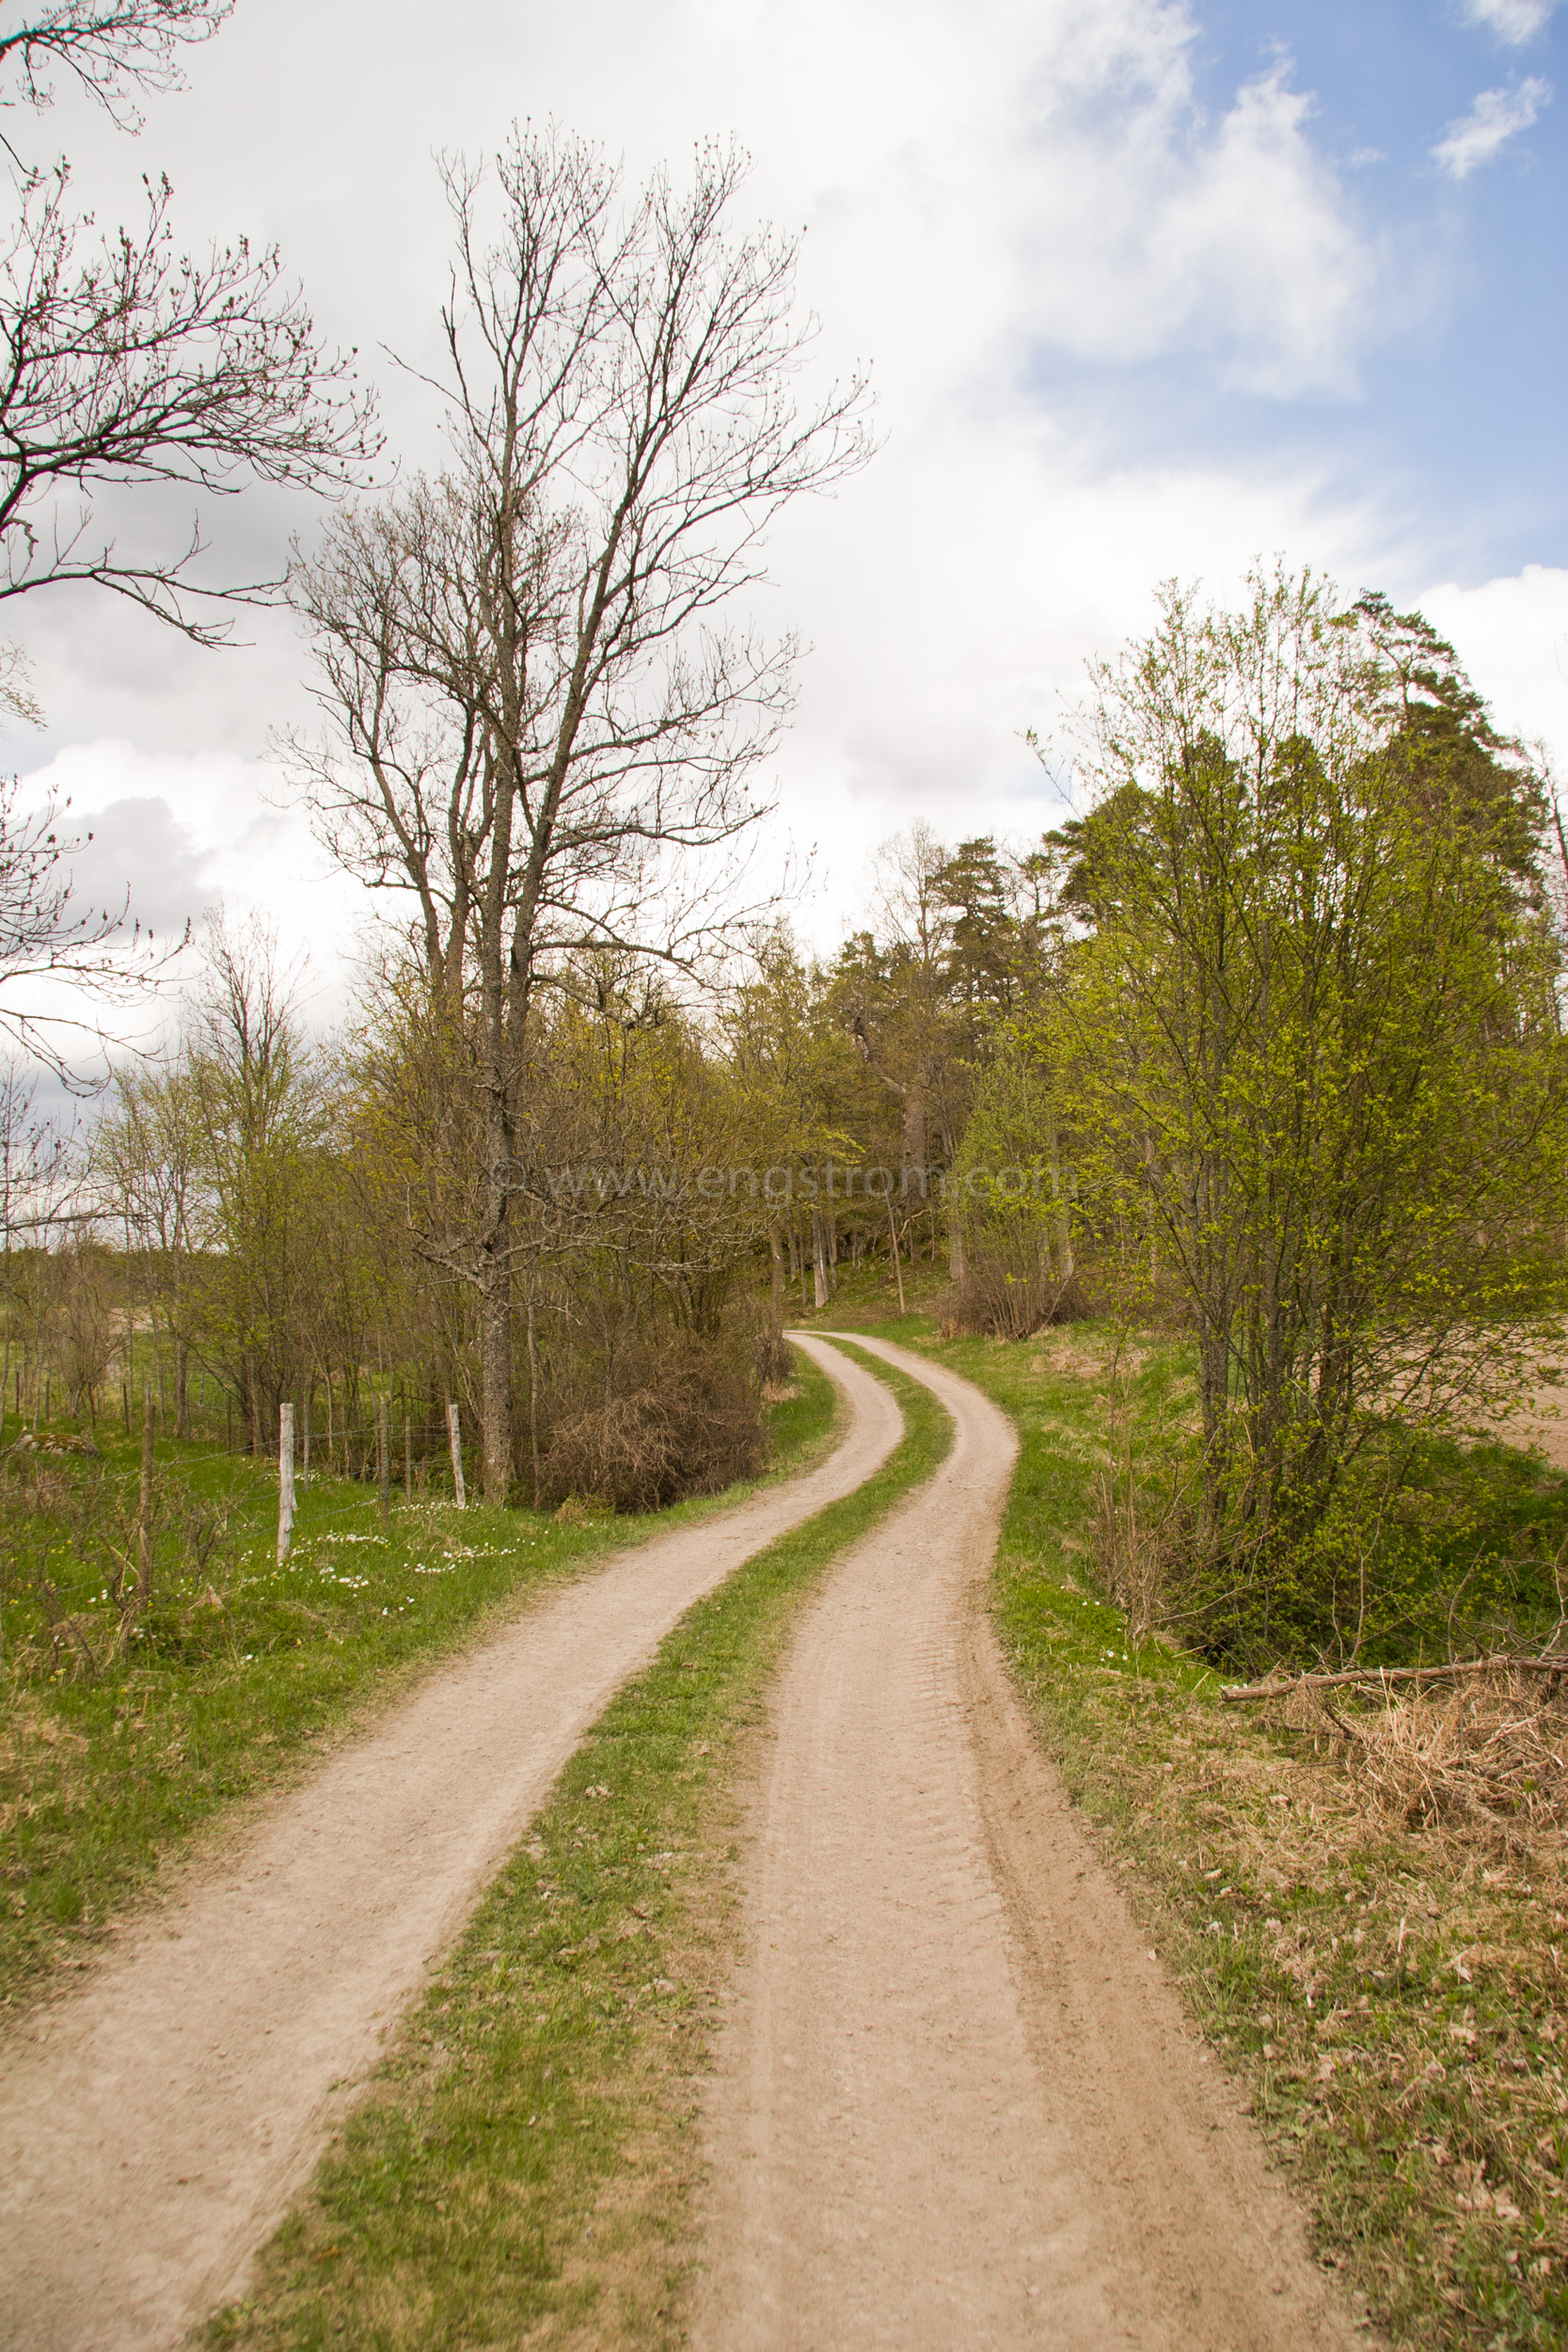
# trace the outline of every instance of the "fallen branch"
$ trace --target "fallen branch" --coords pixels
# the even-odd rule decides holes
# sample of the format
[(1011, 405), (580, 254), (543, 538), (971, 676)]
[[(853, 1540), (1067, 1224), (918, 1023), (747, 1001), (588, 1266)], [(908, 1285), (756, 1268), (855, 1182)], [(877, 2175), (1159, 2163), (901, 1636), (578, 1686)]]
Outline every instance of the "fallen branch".
[(1391, 1684), (1458, 1678), (1470, 1676), (1513, 1672), (1568, 1676), (1568, 1653), (1544, 1656), (1522, 1656), (1503, 1653), (1475, 1660), (1410, 1667), (1373, 1668), (1284, 1676), (1275, 1673), (1259, 1682), (1243, 1685), (1221, 1685), (1220, 1697), (1227, 1703), (1257, 1703), (1297, 1692), (1349, 1688), (1386, 1688)]

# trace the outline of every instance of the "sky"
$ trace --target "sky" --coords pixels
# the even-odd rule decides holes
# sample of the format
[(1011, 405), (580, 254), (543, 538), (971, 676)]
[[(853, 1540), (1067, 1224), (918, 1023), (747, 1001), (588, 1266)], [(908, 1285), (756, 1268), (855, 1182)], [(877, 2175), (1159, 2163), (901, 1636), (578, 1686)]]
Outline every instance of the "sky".
[[(436, 153), (493, 151), (515, 119), (555, 119), (621, 156), (631, 180), (664, 163), (679, 176), (701, 137), (737, 138), (753, 160), (742, 209), (801, 236), (800, 299), (820, 322), (811, 367), (821, 382), (864, 364), (876, 387), (879, 455), (832, 501), (799, 504), (773, 533), (765, 618), (806, 642), (796, 720), (773, 764), (774, 835), (811, 862), (791, 911), (805, 938), (829, 951), (859, 914), (874, 846), (918, 819), (950, 841), (989, 830), (1022, 844), (1063, 818), (1063, 788), (1022, 739), (1059, 738), (1089, 661), (1149, 626), (1155, 583), (1173, 575), (1233, 596), (1251, 559), (1278, 554), (1422, 610), (1455, 644), (1505, 728), (1544, 742), (1568, 778), (1568, 480), (1562, 422), (1568, 337), (1568, 7), (1547, 0), (606, 0), (590, 11), (519, 0), (241, 0), (222, 34), (188, 56), (186, 90), (150, 101), (135, 139), (67, 92), (48, 116), (6, 122), (33, 160), (64, 153), (101, 226), (136, 215), (141, 173), (167, 171), (182, 240), (277, 242), (322, 329), (381, 387), (389, 454), (409, 469), (439, 459), (433, 404), (388, 358), (431, 358), (448, 264)], [(12, 602), (6, 620), (29, 655), (45, 725), (8, 733), (0, 762), (94, 828), (79, 879), (167, 933), (216, 903), (274, 922), (286, 952), (308, 951), (318, 1016), (341, 1013), (369, 914), (365, 894), (332, 871), (281, 779), (275, 733), (310, 721), (303, 644), (285, 614), (246, 615), (240, 648), (201, 653), (107, 597), (63, 588)], [(274, 571), (322, 514), (310, 500), (256, 491), (205, 515), (217, 556), (241, 575)], [(189, 501), (123, 507), (124, 544), (179, 537)]]

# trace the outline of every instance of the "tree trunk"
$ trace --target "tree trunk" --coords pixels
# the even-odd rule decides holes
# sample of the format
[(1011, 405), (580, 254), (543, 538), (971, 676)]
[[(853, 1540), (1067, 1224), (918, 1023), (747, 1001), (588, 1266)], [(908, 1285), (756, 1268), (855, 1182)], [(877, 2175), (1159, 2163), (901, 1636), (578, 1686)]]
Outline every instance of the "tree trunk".
[(150, 1611), (152, 1596), (152, 1526), (154, 1486), (154, 1411), (150, 1380), (145, 1383), (137, 1523), (137, 1609), (144, 1621)]
[(1064, 1197), (1060, 1164), (1058, 1129), (1054, 1112), (1047, 1116), (1046, 1129), (1053, 1206), (1053, 1216), (1055, 1237), (1058, 1273), (1063, 1282), (1072, 1279), (1075, 1269), (1071, 1237), (1070, 1220)]
[(921, 1200), (925, 1200), (925, 1174), (927, 1148), (927, 1108), (925, 1088), (917, 1079), (902, 1090), (901, 1118), (901, 1153), (907, 1196), (909, 1175), (913, 1171), (919, 1171), (918, 1192)]
[(505, 915), (504, 890), (510, 856), (510, 796), (499, 791), (498, 818), (482, 926), (482, 1081), (484, 1112), (485, 1204), (480, 1256), (479, 1335), (482, 1379), (481, 1412), (483, 1500), (493, 1507), (506, 1504), (513, 1470), (512, 1388), (512, 1272), (510, 1240), (513, 1123), (508, 1065), (507, 994), (502, 966), (501, 935)]
[(819, 1311), (829, 1304), (830, 1291), (827, 1253), (827, 1219), (821, 1213), (814, 1209), (812, 1213), (813, 1260), (815, 1280), (815, 1306)]
[(512, 1337), (511, 1267), (505, 1253), (505, 1203), (501, 1204), (499, 1234), (487, 1239), (483, 1263), (479, 1331), (482, 1366), (481, 1432), (483, 1454), (483, 1486), (485, 1502), (497, 1506), (505, 1505), (511, 1486)]
[(533, 1287), (531, 1280), (528, 1310), (527, 1337), (530, 1385), (529, 1416), (532, 1504), (538, 1510), (541, 1478), (538, 1424), (538, 1367), (535, 1336), (535, 1299)]
[(897, 1287), (900, 1317), (906, 1313), (905, 1295), (895, 1219), (891, 1200), (887, 1203), (891, 1256)]

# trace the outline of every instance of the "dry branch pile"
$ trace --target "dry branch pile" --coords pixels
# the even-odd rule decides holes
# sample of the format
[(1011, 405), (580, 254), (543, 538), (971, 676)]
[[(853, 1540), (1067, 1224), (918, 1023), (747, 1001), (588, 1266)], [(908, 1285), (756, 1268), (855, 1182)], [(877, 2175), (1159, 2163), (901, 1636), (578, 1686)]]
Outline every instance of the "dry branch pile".
[[(1402, 1696), (1376, 1677), (1307, 1677), (1276, 1687), (1293, 1728), (1327, 1733), (1345, 1772), (1347, 1792), (1361, 1814), (1402, 1829), (1445, 1830), (1466, 1845), (1519, 1852), (1560, 1848), (1568, 1818), (1568, 1700), (1559, 1673), (1544, 1672), (1547, 1661), (1471, 1661), (1465, 1670), (1452, 1669), (1435, 1691), (1421, 1686)], [(1359, 1699), (1381, 1696), (1381, 1706), (1346, 1706), (1345, 1681)]]
[(761, 1469), (765, 1449), (755, 1374), (735, 1350), (689, 1340), (628, 1352), (616, 1394), (568, 1398), (550, 1433), (540, 1482), (540, 1501), (552, 1507), (571, 1497), (596, 1497), (619, 1511), (639, 1512), (661, 1508), (688, 1495), (716, 1492)]

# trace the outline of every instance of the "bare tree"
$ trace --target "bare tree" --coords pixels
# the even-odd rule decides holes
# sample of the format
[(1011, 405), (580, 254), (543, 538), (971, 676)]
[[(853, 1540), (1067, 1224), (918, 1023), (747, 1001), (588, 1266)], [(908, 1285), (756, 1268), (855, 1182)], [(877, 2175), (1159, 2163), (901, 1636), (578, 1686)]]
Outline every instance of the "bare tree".
[(134, 1314), (131, 1303), (133, 1272), (138, 1261), (146, 1278), (151, 1331), (156, 1334), (160, 1319), (174, 1347), (174, 1434), (189, 1437), (188, 1375), (193, 1335), (190, 1274), (194, 1234), (205, 1209), (200, 1123), (201, 1094), (186, 1051), (163, 1069), (125, 1065), (115, 1070), (113, 1100), (90, 1138), (89, 1163), (94, 1190), (125, 1237), (128, 1375)]
[[(204, 548), (198, 517), (174, 547), (128, 556), (94, 523), (94, 492), (162, 482), (226, 495), (251, 478), (319, 486), (348, 482), (372, 447), (372, 406), (354, 390), (351, 357), (324, 353), (298, 291), (287, 282), (276, 248), (254, 255), (245, 239), (198, 257), (180, 253), (172, 238), (167, 181), (148, 181), (145, 224), (103, 239), (71, 209), (69, 165), (21, 169), (14, 217), (0, 250), (0, 599), (62, 581), (88, 580), (122, 595), (201, 643), (221, 639), (228, 624), (202, 612), (214, 596), (249, 600), (277, 590), (278, 580), (215, 589), (191, 573)], [(67, 69), (126, 128), (137, 127), (130, 93), (178, 87), (180, 46), (217, 30), (230, 0), (46, 0), (0, 37), (0, 64), (18, 71), (22, 103), (46, 105), (50, 67)]]
[[(281, 580), (215, 585), (192, 571), (205, 550), (198, 516), (170, 544), (124, 552), (94, 516), (98, 494), (159, 484), (229, 495), (252, 479), (322, 486), (346, 484), (373, 446), (370, 405), (355, 392), (349, 359), (323, 352), (298, 292), (286, 282), (277, 251), (253, 254), (245, 241), (192, 259), (173, 244), (167, 183), (148, 183), (145, 225), (103, 239), (71, 211), (69, 167), (19, 169), (14, 216), (0, 236), (0, 602), (60, 582), (90, 581), (122, 596), (201, 644), (221, 642), (230, 626), (220, 606), (275, 595)], [(18, 983), (62, 980), (111, 1000), (133, 994), (158, 976), (143, 935), (110, 909), (84, 910), (73, 898), (63, 809), (52, 803), (25, 811), (13, 783), (0, 790), (0, 1030), (66, 1074), (61, 1022), (17, 1001)], [(42, 0), (0, 32), (0, 67), (17, 78), (0, 104), (47, 105), (51, 70), (71, 74), (124, 128), (136, 128), (134, 93), (178, 87), (180, 48), (216, 30), (230, 0)], [(0, 645), (0, 708), (37, 723), (23, 654)]]
[(657, 174), (633, 197), (593, 149), (570, 137), (515, 133), (493, 168), (500, 233), (483, 243), (484, 174), (457, 163), (444, 170), (457, 241), (440, 391), (454, 458), (448, 472), (330, 525), (322, 554), (296, 566), (295, 597), (314, 637), (327, 738), (293, 747), (325, 841), (368, 884), (412, 893), (424, 969), (453, 1021), (472, 1018), (475, 1084), (483, 1107), (484, 1204), (478, 1229), (451, 1251), (480, 1289), (485, 1494), (501, 1500), (512, 1475), (512, 1201), (518, 1188), (518, 1121), (531, 1005), (575, 958), (608, 951), (690, 963), (715, 929), (709, 854), (737, 841), (759, 813), (750, 784), (789, 706), (793, 645), (725, 625), (724, 608), (758, 580), (765, 527), (799, 492), (828, 489), (866, 457), (863, 385), (837, 388), (803, 414), (791, 389), (811, 329), (793, 319), (794, 245), (725, 226), (745, 170), (736, 154), (703, 150), (688, 192)]
[(261, 600), (276, 591), (277, 581), (206, 585), (190, 569), (206, 549), (198, 518), (176, 546), (130, 555), (94, 523), (92, 494), (103, 487), (171, 483), (227, 496), (253, 478), (318, 486), (347, 482), (372, 449), (369, 406), (354, 391), (349, 360), (323, 353), (299, 294), (288, 285), (276, 249), (254, 255), (245, 240), (198, 259), (178, 253), (172, 239), (167, 182), (149, 185), (146, 224), (82, 250), (91, 227), (71, 214), (67, 168), (28, 178), (0, 259), (0, 600), (69, 580), (89, 580), (121, 595), (201, 644), (220, 642), (231, 625), (214, 603)]

